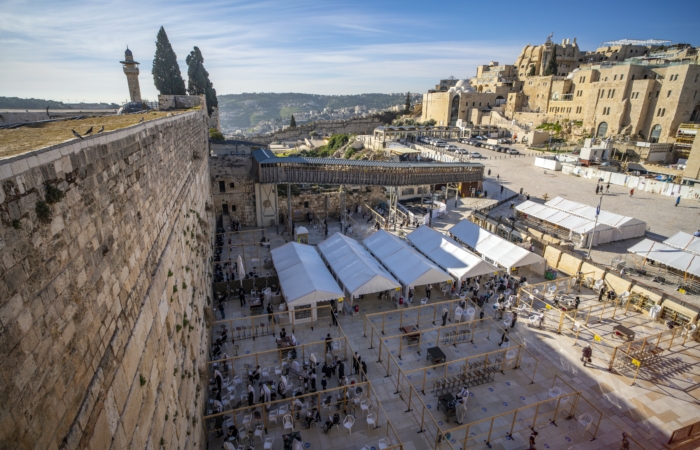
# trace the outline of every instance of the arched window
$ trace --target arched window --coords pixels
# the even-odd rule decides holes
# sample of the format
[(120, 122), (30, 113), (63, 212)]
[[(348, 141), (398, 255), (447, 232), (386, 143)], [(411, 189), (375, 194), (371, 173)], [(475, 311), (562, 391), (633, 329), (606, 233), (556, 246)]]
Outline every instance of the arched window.
[(458, 117), (460, 99), (459, 95), (455, 95), (453, 98), (451, 105), (450, 122), (450, 126), (456, 126), (456, 124)]
[(660, 135), (661, 135), (662, 127), (658, 124), (652, 127), (650, 135), (649, 140), (652, 143), (658, 143)]
[(606, 122), (601, 122), (598, 127), (598, 131), (597, 132), (596, 137), (601, 138), (605, 137), (607, 133), (608, 125)]
[(500, 95), (498, 95), (495, 100), (495, 105), (500, 105), (506, 103), (506, 100)]

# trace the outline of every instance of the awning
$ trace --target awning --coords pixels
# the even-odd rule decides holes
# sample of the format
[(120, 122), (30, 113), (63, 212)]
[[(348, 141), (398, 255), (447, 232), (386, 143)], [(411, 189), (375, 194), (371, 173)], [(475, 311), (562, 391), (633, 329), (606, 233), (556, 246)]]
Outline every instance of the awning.
[(645, 239), (627, 250), (628, 252), (636, 254), (646, 259), (652, 260), (686, 273), (696, 276), (700, 276), (700, 256), (694, 254), (671, 246), (648, 239)]
[(400, 284), (394, 278), (360, 243), (339, 233), (336, 233), (318, 245), (319, 251), (349, 294), (356, 296), (400, 288)]
[[(612, 227), (615, 231), (613, 235), (614, 240), (621, 240), (644, 236), (646, 232), (646, 222), (632, 217), (624, 216), (609, 211), (601, 210), (597, 219), (599, 224), (604, 224)], [(587, 219), (591, 221), (595, 222), (597, 208), (580, 203), (565, 199), (561, 197), (556, 197), (544, 204), (545, 206), (569, 213), (575, 216)]]
[(313, 247), (295, 242), (291, 242), (271, 251), (274, 266), (279, 278), (281, 290), (288, 305), (293, 306), (314, 304), (321, 301), (326, 301), (343, 297), (344, 294), (326, 267), (322, 259)]
[(384, 230), (380, 230), (364, 240), (363, 243), (376, 258), (405, 286), (413, 287), (452, 280), (450, 276), (398, 237), (389, 233)]
[(678, 233), (662, 242), (665, 244), (675, 248), (681, 249), (688, 252), (700, 255), (700, 237), (696, 237), (690, 234), (682, 232), (678, 232)]
[(447, 272), (460, 281), (467, 278), (487, 274), (492, 274), (501, 270), (465, 249), (452, 239), (437, 231), (427, 226), (422, 226), (407, 235), (407, 239), (413, 246)]
[(447, 231), (454, 237), (483, 256), (489, 259), (507, 270), (516, 267), (520, 267), (545, 262), (543, 258), (478, 226), (469, 220), (463, 219)]

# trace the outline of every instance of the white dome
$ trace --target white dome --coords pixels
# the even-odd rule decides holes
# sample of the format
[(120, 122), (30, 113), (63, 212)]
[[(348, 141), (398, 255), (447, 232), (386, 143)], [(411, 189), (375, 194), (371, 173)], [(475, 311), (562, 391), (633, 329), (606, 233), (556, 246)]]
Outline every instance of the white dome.
[(569, 79), (573, 79), (575, 73), (581, 70), (579, 69), (581, 68), (576, 68), (570, 73), (569, 74), (566, 78)]
[(456, 87), (461, 87), (465, 85), (465, 83), (468, 87), (470, 85), (467, 79), (461, 79), (456, 83)]

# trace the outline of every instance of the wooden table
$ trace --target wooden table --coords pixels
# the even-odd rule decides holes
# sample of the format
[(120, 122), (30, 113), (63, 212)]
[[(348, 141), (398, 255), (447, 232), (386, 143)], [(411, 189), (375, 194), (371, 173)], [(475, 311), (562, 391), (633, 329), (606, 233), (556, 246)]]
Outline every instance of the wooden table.
[(409, 345), (418, 344), (420, 343), (420, 332), (416, 332), (416, 326), (406, 326), (400, 329), (406, 336), (405, 336), (409, 344)]
[(446, 356), (442, 350), (438, 347), (432, 347), (427, 350), (427, 359), (433, 364), (439, 364), (445, 362)]
[(616, 336), (621, 336), (627, 339), (628, 340), (634, 340), (635, 336), (636, 333), (630, 329), (622, 325), (617, 325), (613, 327), (614, 332)]

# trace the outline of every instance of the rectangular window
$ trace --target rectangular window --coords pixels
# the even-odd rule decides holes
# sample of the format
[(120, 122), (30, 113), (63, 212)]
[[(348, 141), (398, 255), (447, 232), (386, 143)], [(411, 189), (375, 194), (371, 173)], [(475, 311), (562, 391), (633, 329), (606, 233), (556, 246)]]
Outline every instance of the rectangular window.
[(228, 205), (226, 204), (222, 204), (222, 211), (224, 215), (228, 215), (229, 213)]
[(624, 77), (624, 74), (621, 74), (620, 77), (621, 82), (622, 81)]
[(235, 212), (236, 210), (236, 205), (231, 205), (230, 208), (232, 212)]
[(230, 183), (229, 184), (229, 188), (233, 189), (235, 188), (235, 184), (232, 182)]
[(617, 79), (617, 75), (614, 76), (614, 81), (618, 80)]
[(614, 98), (615, 93), (615, 89), (613, 89), (612, 92), (611, 98)]
[(660, 93), (660, 91), (656, 91), (656, 93), (655, 97), (658, 98)]
[(224, 193), (226, 190), (226, 183), (223, 181), (219, 181), (219, 187), (220, 193)]
[(667, 98), (671, 96), (672, 92), (672, 90), (669, 90), (667, 94)]
[(600, 98), (603, 98), (605, 94), (605, 90), (601, 90), (600, 95), (601, 93)]
[(310, 202), (306, 201), (304, 203), (304, 208), (308, 209), (309, 207), (309, 203)]

